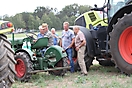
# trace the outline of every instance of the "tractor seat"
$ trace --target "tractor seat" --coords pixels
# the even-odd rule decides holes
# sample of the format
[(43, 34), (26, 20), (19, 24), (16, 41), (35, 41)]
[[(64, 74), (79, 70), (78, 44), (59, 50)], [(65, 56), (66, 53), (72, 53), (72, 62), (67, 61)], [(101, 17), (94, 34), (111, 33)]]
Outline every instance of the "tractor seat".
[(48, 45), (48, 37), (42, 37), (44, 38), (39, 38), (32, 46), (31, 48), (33, 49), (37, 49), (47, 47)]

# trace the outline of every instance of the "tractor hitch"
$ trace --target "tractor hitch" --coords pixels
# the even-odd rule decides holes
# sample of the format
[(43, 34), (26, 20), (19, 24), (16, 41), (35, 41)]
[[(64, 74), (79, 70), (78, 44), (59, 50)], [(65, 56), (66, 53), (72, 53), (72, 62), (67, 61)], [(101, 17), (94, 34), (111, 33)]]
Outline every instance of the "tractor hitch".
[(70, 66), (66, 66), (68, 67), (60, 67), (52, 68), (45, 70), (37, 70), (29, 72), (32, 73), (30, 74), (41, 72), (53, 71), (58, 70), (66, 69), (70, 69)]

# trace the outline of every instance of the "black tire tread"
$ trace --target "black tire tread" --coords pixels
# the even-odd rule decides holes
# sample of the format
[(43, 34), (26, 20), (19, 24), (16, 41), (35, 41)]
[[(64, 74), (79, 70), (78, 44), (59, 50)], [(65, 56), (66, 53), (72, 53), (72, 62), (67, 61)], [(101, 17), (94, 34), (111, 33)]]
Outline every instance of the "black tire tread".
[(15, 66), (16, 62), (14, 59), (14, 52), (11, 48), (11, 44), (4, 36), (0, 35), (0, 87), (5, 88), (10, 88), (13, 83), (15, 82), (14, 77), (15, 73), (16, 74), (15, 70)]
[(121, 18), (119, 18), (117, 23), (114, 25), (113, 24), (113, 29), (111, 33), (110, 34), (110, 49), (112, 54), (112, 58), (116, 65), (116, 67), (118, 67), (121, 71), (123, 73), (127, 74), (131, 74), (132, 72), (132, 65), (128, 63), (124, 60), (120, 54), (118, 47), (118, 41), (121, 34), (124, 30), (125, 29), (128, 27), (132, 26), (132, 13), (128, 14), (126, 14)]
[[(56, 71), (49, 71), (49, 74), (56, 75), (56, 76), (64, 76), (67, 71), (67, 69), (60, 70), (57, 72)], [(63, 66), (62, 67), (65, 67), (68, 66), (67, 59), (66, 57), (61, 59), (58, 63), (62, 63)], [(54, 66), (57, 67), (57, 66)], [(57, 65), (57, 64), (56, 65)]]

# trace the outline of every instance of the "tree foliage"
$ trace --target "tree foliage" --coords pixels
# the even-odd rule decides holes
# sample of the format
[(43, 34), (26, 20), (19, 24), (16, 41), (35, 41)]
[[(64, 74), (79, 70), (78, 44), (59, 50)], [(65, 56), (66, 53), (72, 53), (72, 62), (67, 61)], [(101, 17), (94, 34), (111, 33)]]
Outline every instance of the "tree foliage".
[(75, 4), (68, 5), (63, 8), (62, 9), (62, 10), (58, 12), (57, 8), (46, 7), (42, 7), (42, 6), (36, 8), (33, 13), (25, 12), (19, 13), (14, 16), (10, 16), (10, 17), (7, 15), (2, 16), (4, 17), (0, 17), (0, 19), (11, 21), (15, 26), (15, 28), (19, 28), (34, 29), (38, 30), (38, 26), (45, 22), (48, 23), (50, 29), (53, 28), (55, 28), (57, 30), (63, 29), (62, 26), (62, 25), (64, 21), (67, 21), (71, 24), (69, 25), (74, 25), (74, 21), (77, 17), (85, 12), (89, 11), (91, 7), (92, 6), (84, 5), (79, 5), (75, 3)]

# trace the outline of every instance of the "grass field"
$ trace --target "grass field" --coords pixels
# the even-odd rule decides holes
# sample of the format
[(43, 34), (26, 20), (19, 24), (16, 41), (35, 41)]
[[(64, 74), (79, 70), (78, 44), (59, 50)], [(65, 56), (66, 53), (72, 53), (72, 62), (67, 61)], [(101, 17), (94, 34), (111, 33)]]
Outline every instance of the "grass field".
[(105, 67), (98, 65), (93, 65), (92, 67), (91, 65), (90, 71), (89, 71), (87, 76), (82, 76), (81, 77), (80, 72), (70, 73), (69, 71), (64, 77), (58, 76), (49, 75), (48, 73), (39, 73), (35, 75), (32, 75), (32, 77), (29, 82), (25, 83), (23, 83), (16, 81), (15, 85), (14, 83), (12, 87), (13, 88), (131, 88), (132, 84), (131, 85), (132, 81), (132, 77), (129, 77), (125, 75), (120, 73), (116, 68), (112, 67)]

